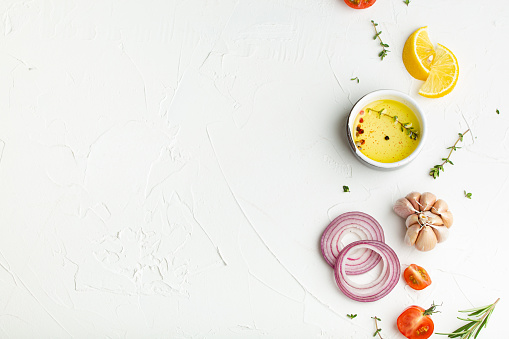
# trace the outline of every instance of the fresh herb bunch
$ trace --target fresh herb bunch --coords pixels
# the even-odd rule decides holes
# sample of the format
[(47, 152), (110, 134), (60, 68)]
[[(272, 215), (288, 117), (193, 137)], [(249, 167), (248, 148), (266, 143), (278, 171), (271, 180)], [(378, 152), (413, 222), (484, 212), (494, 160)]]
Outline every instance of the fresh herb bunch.
[(378, 118), (381, 118), (382, 115), (386, 116), (392, 119), (396, 124), (396, 122), (400, 124), (401, 131), (406, 133), (411, 139), (416, 140), (419, 136), (419, 132), (413, 127), (411, 123), (403, 123), (399, 121), (398, 116), (392, 116), (386, 113), (384, 113), (385, 109), (386, 108), (382, 108), (380, 111), (369, 108), (367, 108), (368, 111), (372, 111), (378, 114)]
[(430, 169), (429, 175), (433, 177), (435, 179), (439, 177), (440, 171), (444, 172), (444, 168), (443, 166), (448, 163), (452, 165), (454, 165), (454, 164), (450, 159), (452, 152), (457, 150), (461, 148), (462, 147), (457, 147), (458, 142), (463, 141), (463, 139), (464, 135), (468, 133), (471, 129), (467, 129), (464, 133), (458, 133), (458, 138), (454, 145), (447, 148), (451, 150), (446, 158), (442, 158), (443, 163), (434, 166), (434, 167)]
[(371, 22), (372, 23), (375, 30), (375, 34), (373, 38), (373, 40), (376, 40), (378, 37), (380, 44), (381, 47), (382, 45), (382, 50), (378, 55), (381, 59), (382, 60), (386, 57), (388, 52), (391, 52), (386, 48), (389, 48), (389, 45), (384, 43), (383, 42), (380, 36), (382, 32), (377, 30), (378, 23), (375, 23), (372, 19)]
[[(477, 338), (482, 328), (485, 328), (490, 317), (494, 310), (496, 305), (500, 299), (499, 297), (494, 303), (489, 305), (471, 309), (460, 311), (459, 312), (465, 313), (469, 313), (468, 316), (470, 318), (462, 318), (458, 317), (458, 319), (469, 322), (451, 333), (435, 333), (438, 335), (446, 335), (450, 338), (458, 338), (462, 339)], [(473, 319), (470, 317), (477, 317), (477, 319)]]

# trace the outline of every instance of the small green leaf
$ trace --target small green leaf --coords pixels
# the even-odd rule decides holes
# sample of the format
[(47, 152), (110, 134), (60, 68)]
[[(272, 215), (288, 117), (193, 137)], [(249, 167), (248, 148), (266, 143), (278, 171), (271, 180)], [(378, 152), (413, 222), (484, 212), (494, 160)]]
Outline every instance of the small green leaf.
[[(469, 199), (473, 198), (472, 197), (472, 193), (467, 193), (465, 189), (464, 191), (464, 196)], [(482, 311), (479, 311), (472, 313), (472, 315), (477, 315), (478, 313), (476, 312), (482, 313)], [(469, 315), (470, 317), (470, 314)]]
[(499, 114), (500, 114), (499, 109), (496, 109), (496, 113)]
[(350, 191), (349, 187), (344, 185), (343, 188), (343, 192), (350, 192)]
[(351, 318), (349, 319), (353, 319), (358, 316), (356, 315), (358, 314), (347, 314), (347, 317)]

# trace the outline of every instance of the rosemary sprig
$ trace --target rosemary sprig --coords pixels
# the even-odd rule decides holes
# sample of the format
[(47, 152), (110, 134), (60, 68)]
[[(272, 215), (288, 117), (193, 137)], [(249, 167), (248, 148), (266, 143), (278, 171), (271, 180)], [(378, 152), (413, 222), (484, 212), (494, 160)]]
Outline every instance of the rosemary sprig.
[(385, 109), (386, 108), (382, 108), (380, 111), (369, 108), (367, 108), (367, 111), (372, 111), (378, 114), (378, 118), (381, 118), (382, 115), (386, 116), (390, 118), (396, 123), (396, 122), (400, 124), (401, 131), (406, 133), (411, 139), (415, 140), (419, 137), (419, 132), (413, 127), (411, 123), (404, 123), (400, 121), (399, 120), (398, 116), (392, 116), (386, 113), (384, 113)]
[(372, 19), (371, 22), (372, 23), (376, 33), (373, 38), (373, 40), (379, 39), (380, 45), (383, 49), (382, 50), (378, 55), (381, 59), (382, 60), (386, 57), (388, 52), (391, 52), (386, 48), (389, 48), (389, 45), (384, 43), (383, 42), (380, 36), (382, 32), (377, 30), (378, 23), (375, 23)]
[(381, 339), (383, 339), (380, 333), (382, 329), (378, 327), (378, 325), (377, 321), (381, 321), (382, 320), (375, 316), (374, 317), (370, 317), (375, 320), (375, 324), (376, 330), (373, 335), (374, 338), (377, 334), (380, 338)]
[(410, 0), (403, 0), (404, 3), (408, 6), (410, 2)]
[[(435, 333), (441, 335), (446, 335), (450, 338), (458, 338), (462, 339), (477, 338), (482, 328), (487, 326), (487, 323), (492, 314), (494, 310), (496, 305), (500, 299), (499, 297), (493, 304), (476, 308), (460, 311), (458, 312), (467, 313), (469, 318), (463, 318), (457, 317), (458, 319), (469, 322), (451, 333)], [(477, 317), (477, 319), (473, 319), (470, 317)]]
[(358, 77), (354, 77), (356, 78), (352, 78), (349, 80), (355, 81), (356, 80), (358, 84), (360, 81)]
[(429, 175), (433, 177), (435, 179), (439, 177), (440, 171), (444, 172), (444, 168), (443, 166), (448, 163), (452, 165), (454, 165), (454, 164), (450, 159), (452, 152), (457, 150), (461, 148), (456, 146), (459, 142), (464, 140), (463, 139), (464, 135), (468, 133), (471, 129), (467, 129), (464, 133), (458, 133), (458, 138), (454, 145), (447, 148), (451, 150), (446, 158), (442, 158), (443, 163), (434, 166), (434, 167), (430, 169)]

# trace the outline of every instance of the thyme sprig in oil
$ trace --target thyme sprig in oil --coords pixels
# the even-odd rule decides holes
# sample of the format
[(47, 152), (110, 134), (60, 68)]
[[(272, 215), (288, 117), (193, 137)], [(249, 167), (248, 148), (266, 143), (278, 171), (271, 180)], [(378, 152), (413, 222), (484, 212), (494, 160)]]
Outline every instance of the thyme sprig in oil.
[(367, 108), (367, 111), (371, 111), (376, 113), (378, 114), (378, 118), (380, 118), (384, 116), (391, 118), (394, 122), (394, 123), (398, 123), (400, 126), (401, 131), (406, 133), (411, 139), (416, 140), (419, 136), (419, 132), (412, 125), (412, 123), (406, 123), (399, 121), (399, 120), (398, 116), (393, 116), (389, 114), (385, 113), (385, 107), (380, 110), (376, 110), (371, 108)]

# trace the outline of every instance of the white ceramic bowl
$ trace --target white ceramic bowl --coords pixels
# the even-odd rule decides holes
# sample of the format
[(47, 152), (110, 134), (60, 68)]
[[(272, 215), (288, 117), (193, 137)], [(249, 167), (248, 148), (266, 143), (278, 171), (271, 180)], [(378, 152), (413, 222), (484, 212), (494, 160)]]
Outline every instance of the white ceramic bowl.
[[(406, 165), (416, 158), (423, 147), (425, 142), (427, 133), (426, 120), (423, 112), (415, 100), (403, 93), (395, 90), (378, 90), (367, 94), (360, 99), (353, 107), (349, 114), (347, 124), (347, 135), (349, 144), (352, 151), (360, 161), (369, 167), (382, 170), (391, 170), (399, 168)], [(394, 100), (402, 103), (411, 109), (417, 117), (421, 128), (419, 138), (419, 143), (416, 149), (407, 157), (397, 162), (391, 163), (384, 163), (373, 160), (361, 153), (355, 145), (352, 133), (355, 119), (360, 110), (370, 103), (378, 100)]]

